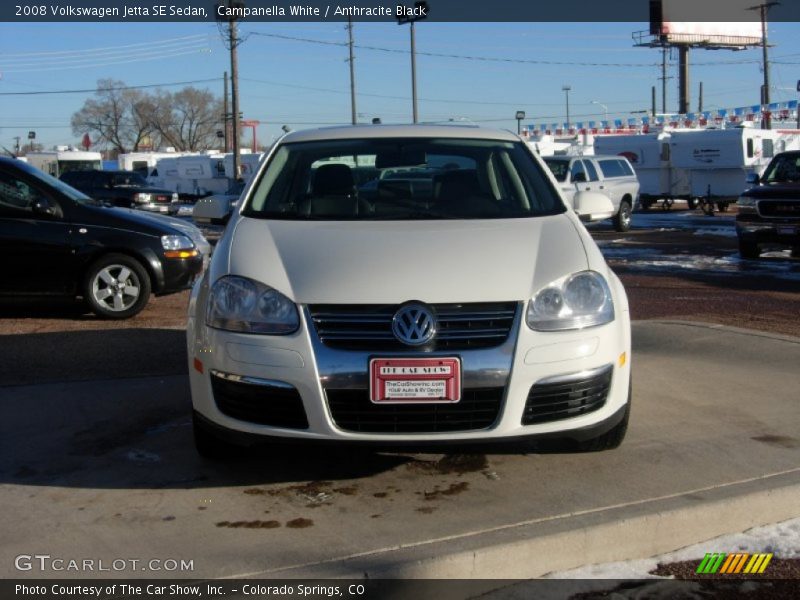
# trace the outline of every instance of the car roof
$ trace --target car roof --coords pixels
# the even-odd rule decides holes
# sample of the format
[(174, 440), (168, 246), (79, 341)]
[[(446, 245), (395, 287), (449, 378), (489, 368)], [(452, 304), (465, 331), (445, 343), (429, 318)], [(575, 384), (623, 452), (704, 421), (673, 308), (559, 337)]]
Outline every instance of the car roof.
[(337, 140), (398, 138), (440, 138), (473, 139), (517, 142), (521, 139), (516, 135), (508, 131), (488, 129), (471, 126), (453, 125), (353, 125), (296, 131), (288, 134), (280, 141), (284, 143)]

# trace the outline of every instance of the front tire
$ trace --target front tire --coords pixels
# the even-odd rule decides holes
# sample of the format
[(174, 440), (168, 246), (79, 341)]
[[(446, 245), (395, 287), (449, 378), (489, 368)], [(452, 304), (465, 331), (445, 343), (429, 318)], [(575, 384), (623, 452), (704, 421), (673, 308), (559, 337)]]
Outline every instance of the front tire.
[(108, 319), (126, 319), (138, 314), (147, 304), (151, 291), (151, 284), (149, 276), (140, 262), (129, 256), (121, 254), (109, 254), (102, 257), (90, 266), (83, 284), (83, 296), (92, 311), (99, 316)]
[(758, 259), (760, 255), (760, 251), (757, 243), (756, 243), (739, 238), (738, 242), (739, 248), (739, 253), (741, 258), (745, 259), (754, 260)]
[(233, 457), (236, 453), (236, 447), (216, 436), (202, 421), (198, 416), (197, 413), (193, 413), (193, 433), (195, 448), (199, 455), (205, 459), (216, 460), (224, 459)]
[(626, 232), (630, 230), (632, 221), (632, 210), (630, 202), (626, 200), (621, 200), (618, 211), (613, 219), (613, 224), (616, 231), (621, 232)]

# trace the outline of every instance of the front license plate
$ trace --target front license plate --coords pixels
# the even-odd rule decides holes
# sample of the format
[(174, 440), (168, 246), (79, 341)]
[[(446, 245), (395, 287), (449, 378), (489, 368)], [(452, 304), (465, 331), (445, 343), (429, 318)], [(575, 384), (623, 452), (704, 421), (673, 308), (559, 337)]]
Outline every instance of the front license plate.
[(370, 398), (373, 403), (454, 403), (459, 401), (461, 396), (461, 366), (459, 357), (436, 357), (432, 358), (374, 358), (370, 360)]
[(796, 231), (796, 227), (789, 225), (787, 226), (777, 226), (777, 233), (780, 235), (794, 235)]

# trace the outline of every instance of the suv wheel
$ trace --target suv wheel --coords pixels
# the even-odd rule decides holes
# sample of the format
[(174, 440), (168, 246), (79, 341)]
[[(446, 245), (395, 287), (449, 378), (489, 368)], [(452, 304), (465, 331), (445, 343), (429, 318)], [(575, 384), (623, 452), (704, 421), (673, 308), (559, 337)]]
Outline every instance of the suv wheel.
[(741, 258), (754, 260), (759, 258), (760, 254), (759, 248), (757, 243), (756, 243), (739, 238), (738, 242), (739, 248), (739, 253)]
[(613, 219), (613, 224), (616, 231), (625, 232), (631, 229), (632, 213), (631, 204), (626, 200), (622, 200), (617, 213)]
[(83, 295), (91, 310), (101, 317), (112, 319), (122, 319), (131, 317), (139, 313), (147, 303), (151, 292), (151, 285), (149, 277), (142, 265), (134, 258), (121, 254), (110, 254), (101, 258), (90, 267), (84, 282)]

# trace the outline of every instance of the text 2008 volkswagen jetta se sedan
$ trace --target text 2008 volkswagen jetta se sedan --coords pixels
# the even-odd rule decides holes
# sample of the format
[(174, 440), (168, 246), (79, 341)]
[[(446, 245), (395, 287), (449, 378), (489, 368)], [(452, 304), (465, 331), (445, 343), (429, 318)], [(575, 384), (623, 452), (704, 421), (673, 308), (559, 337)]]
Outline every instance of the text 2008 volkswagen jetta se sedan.
[(607, 198), (589, 193), (575, 199), (575, 211), (567, 209), (548, 170), (520, 138), (509, 133), (465, 127), (413, 126), (359, 126), (289, 133), (274, 146), (231, 219), (202, 280), (194, 288), (189, 309), (188, 344), (196, 444), (202, 455), (216, 455), (232, 441), (248, 444), (263, 438), (416, 444), (554, 437), (572, 439), (588, 450), (614, 448), (624, 439), (630, 405), (630, 324), (626, 294), (579, 219), (606, 219), (614, 210)]

